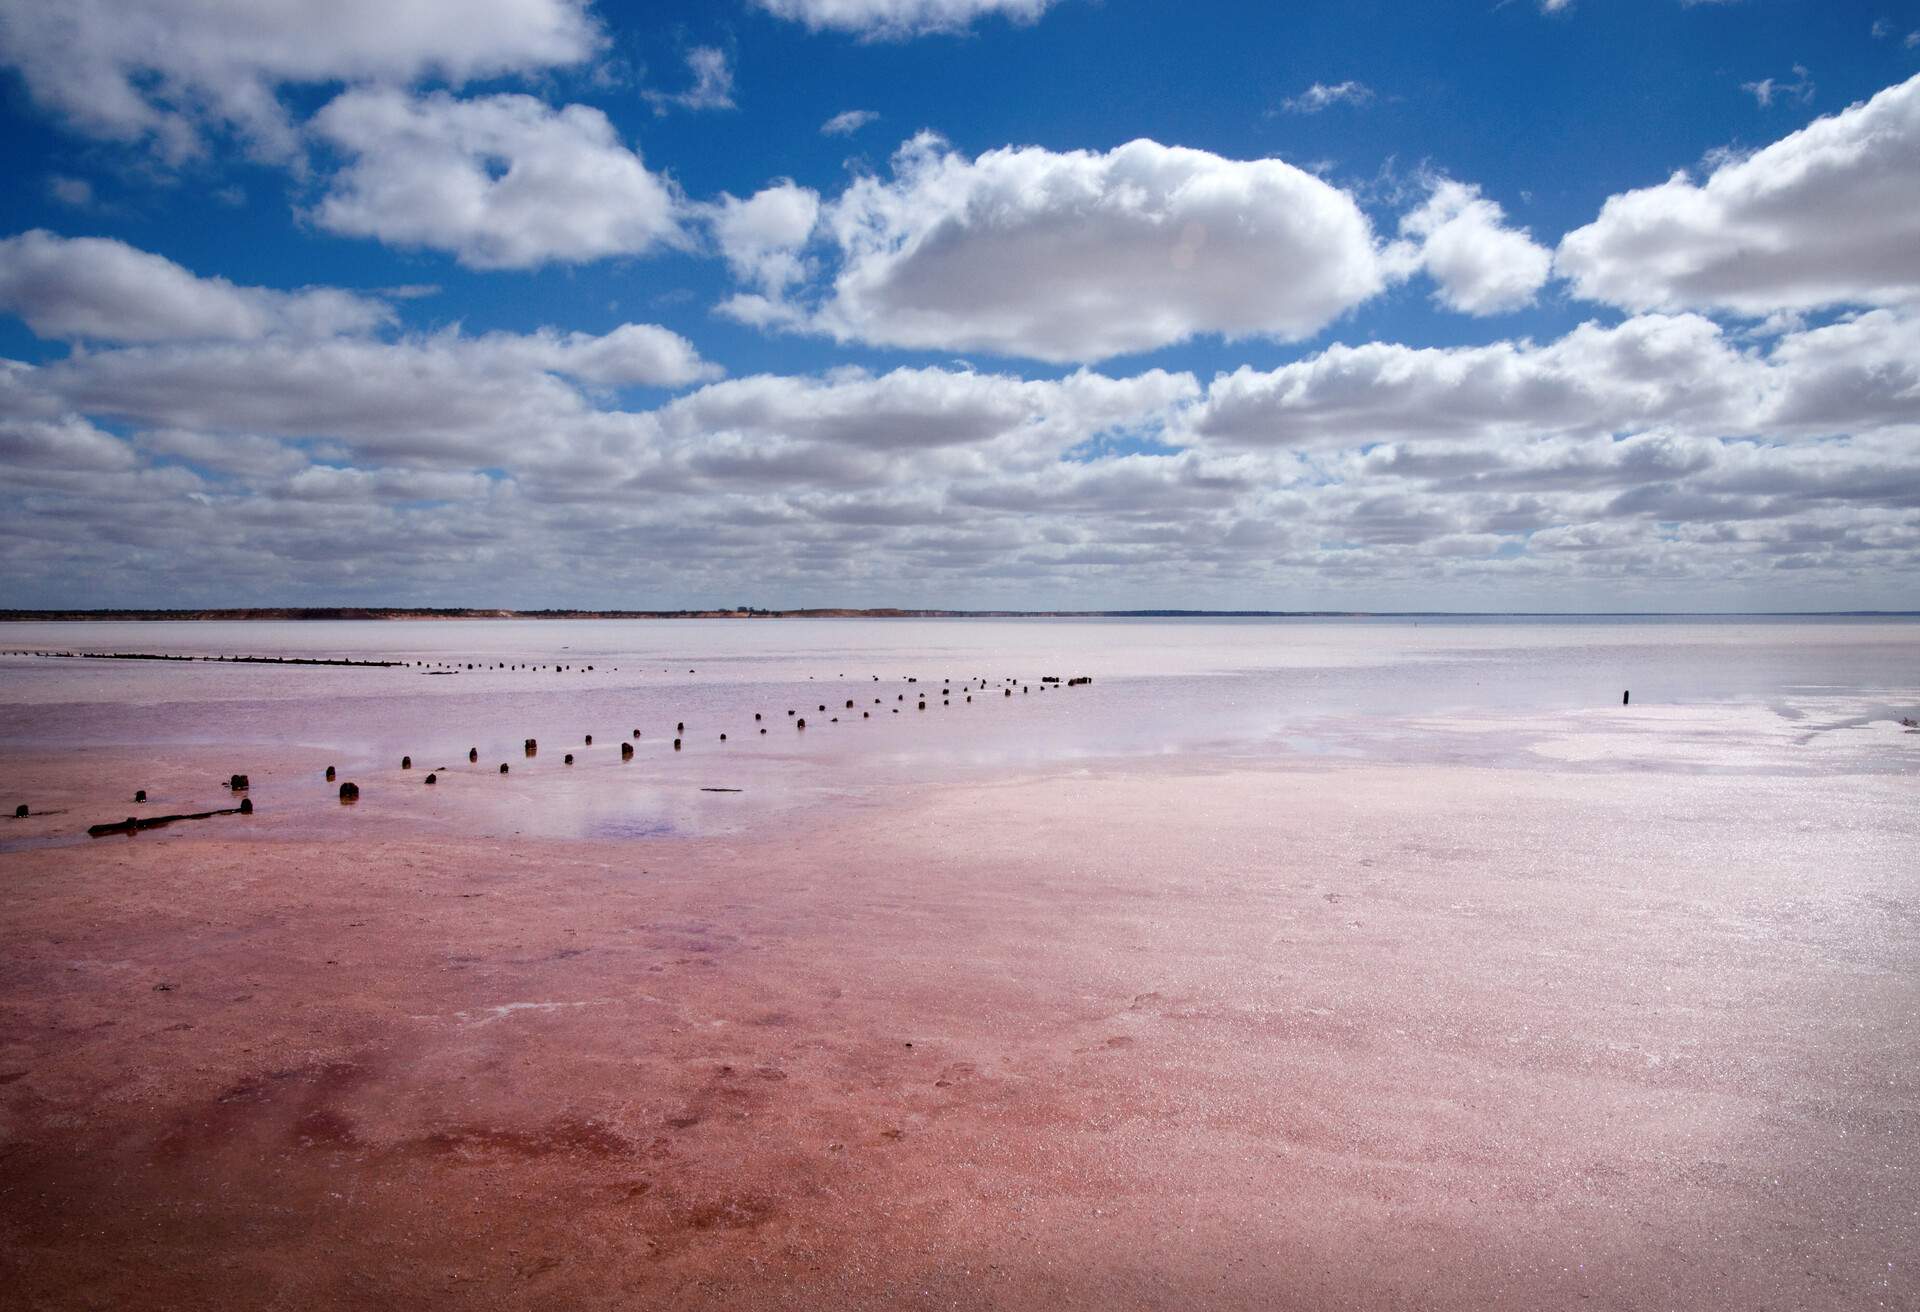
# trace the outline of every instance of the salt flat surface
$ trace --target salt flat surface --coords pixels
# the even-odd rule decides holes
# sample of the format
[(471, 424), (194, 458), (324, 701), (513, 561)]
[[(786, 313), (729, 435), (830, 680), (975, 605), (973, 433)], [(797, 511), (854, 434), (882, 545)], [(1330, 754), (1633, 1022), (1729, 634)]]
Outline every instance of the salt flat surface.
[[(0, 833), (0, 1284), (24, 1307), (876, 1308), (1912, 1308), (1920, 1230), (1920, 860), (1915, 625), (1731, 622), (1702, 625), (1241, 626), (1220, 639), (1177, 626), (979, 629), (873, 654), (892, 629), (740, 653), (738, 669), (629, 668), (634, 644), (607, 640), (619, 676), (211, 665), (145, 667), (21, 657), (0, 661), (0, 786), (34, 812)], [(248, 772), (255, 813), (88, 841), (86, 822), (225, 805), (232, 772)], [(1016, 691), (917, 707), (965, 658)], [(328, 763), (364, 788), (350, 808), (320, 776)], [(1039, 674), (1094, 673), (1093, 685), (1041, 693)], [(368, 654), (373, 636), (362, 625), (331, 648)]]

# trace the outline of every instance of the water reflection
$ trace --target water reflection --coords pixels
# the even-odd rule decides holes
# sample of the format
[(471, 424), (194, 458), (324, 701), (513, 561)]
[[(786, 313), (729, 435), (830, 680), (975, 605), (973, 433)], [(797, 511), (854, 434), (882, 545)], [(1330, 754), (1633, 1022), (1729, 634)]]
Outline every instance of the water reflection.
[[(303, 833), (398, 822), (452, 833), (646, 837), (727, 832), (789, 810), (858, 798), (886, 788), (1078, 762), (1173, 755), (1514, 762), (1536, 749), (1545, 730), (1528, 717), (1618, 710), (1622, 688), (1632, 688), (1635, 714), (1700, 705), (1749, 706), (1800, 733), (1863, 722), (1879, 708), (1915, 707), (1920, 623), (1887, 621), (1729, 619), (1716, 621), (471, 621), (389, 623), (0, 625), (0, 647), (315, 656), (433, 663), (386, 667), (0, 658), (0, 744), (14, 757), (49, 751), (221, 752), (253, 775), (268, 829), (297, 815)], [(363, 802), (344, 814), (321, 771), (331, 763), (363, 789)], [(572, 745), (572, 768), (526, 751), (527, 739)], [(1042, 676), (1093, 676), (1088, 686), (1041, 683)]]

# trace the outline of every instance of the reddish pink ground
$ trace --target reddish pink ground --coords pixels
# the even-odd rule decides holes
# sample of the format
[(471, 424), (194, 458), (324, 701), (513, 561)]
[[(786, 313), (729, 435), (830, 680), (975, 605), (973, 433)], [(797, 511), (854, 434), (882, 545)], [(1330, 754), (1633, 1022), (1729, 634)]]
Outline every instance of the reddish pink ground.
[(8, 1307), (880, 1308), (1855, 1308), (1915, 1306), (1920, 1235), (1916, 812), (1910, 777), (1704, 777), (1364, 767), (1210, 773), (1192, 765), (1157, 773), (1050, 775), (856, 804), (795, 831), (696, 842), (234, 841), (222, 829), (0, 856), (0, 1303)]

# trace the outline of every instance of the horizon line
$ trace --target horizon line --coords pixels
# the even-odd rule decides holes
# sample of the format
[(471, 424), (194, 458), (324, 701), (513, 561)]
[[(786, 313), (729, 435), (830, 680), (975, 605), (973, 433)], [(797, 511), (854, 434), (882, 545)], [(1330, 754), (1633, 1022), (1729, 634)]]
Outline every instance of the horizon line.
[(1629, 610), (1597, 611), (1497, 610), (1209, 609), (1162, 607), (1098, 609), (964, 609), (925, 607), (715, 607), (651, 609), (373, 606), (148, 607), (100, 608), (68, 607), (0, 608), (0, 622), (175, 621), (397, 621), (411, 619), (583, 619), (630, 620), (670, 619), (895, 618), (1061, 618), (1567, 618), (1920, 618), (1920, 610), (1862, 609), (1818, 610)]

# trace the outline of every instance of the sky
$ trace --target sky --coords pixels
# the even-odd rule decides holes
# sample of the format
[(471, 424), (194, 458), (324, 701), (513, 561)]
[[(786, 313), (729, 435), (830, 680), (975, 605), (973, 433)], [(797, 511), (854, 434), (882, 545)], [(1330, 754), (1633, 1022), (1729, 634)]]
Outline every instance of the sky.
[(381, 605), (639, 608), (840, 606), (1551, 611), (1920, 609), (1920, 1), (1862, 0), (740, 0), (622, 5), (598, 0), (0, 0), (0, 607)]

